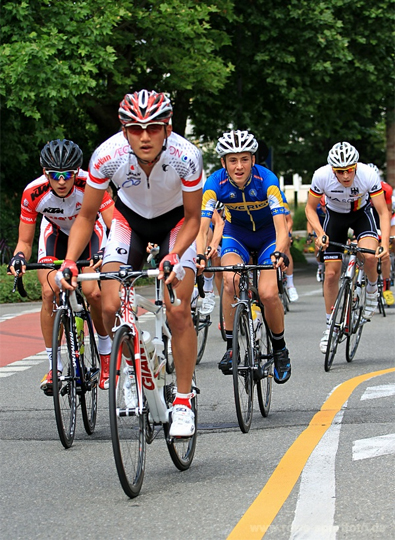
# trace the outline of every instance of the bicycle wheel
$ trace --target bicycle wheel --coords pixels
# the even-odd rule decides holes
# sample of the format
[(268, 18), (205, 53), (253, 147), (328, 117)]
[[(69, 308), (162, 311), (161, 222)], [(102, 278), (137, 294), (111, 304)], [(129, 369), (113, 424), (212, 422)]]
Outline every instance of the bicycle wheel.
[(383, 283), (383, 279), (382, 275), (379, 275), (378, 280), (378, 303), (379, 313), (383, 315), (383, 317), (386, 317), (385, 305), (386, 305), (383, 295), (384, 284)]
[(199, 308), (195, 308), (193, 315), (193, 321), (197, 335), (197, 352), (196, 365), (199, 364), (204, 354), (205, 348), (207, 343), (209, 326), (211, 325), (210, 315), (201, 316)]
[(232, 367), (233, 377), (234, 393), (237, 417), (240, 428), (243, 433), (248, 433), (252, 421), (253, 405), (253, 379), (252, 348), (250, 338), (248, 313), (245, 304), (239, 304), (236, 308), (233, 330), (233, 341), (232, 345), (233, 353)]
[(219, 310), (219, 327), (221, 334), (222, 339), (226, 342), (226, 338), (225, 323), (223, 312), (223, 291), (224, 285), (222, 280), (220, 293)]
[(336, 354), (338, 345), (342, 341), (344, 329), (344, 324), (349, 297), (349, 283), (345, 280), (341, 286), (336, 299), (334, 308), (331, 319), (331, 323), (327, 348), (325, 356), (325, 371), (329, 372)]
[(267, 417), (269, 413), (271, 404), (272, 391), (273, 373), (274, 369), (273, 362), (273, 353), (272, 346), (266, 321), (262, 327), (259, 342), (259, 355), (258, 364), (260, 367), (266, 364), (265, 375), (264, 377), (259, 379), (256, 383), (259, 407), (261, 413), (263, 417)]
[(132, 499), (140, 493), (144, 477), (146, 456), (146, 420), (147, 412), (140, 414), (134, 409), (128, 408), (125, 402), (126, 392), (130, 393), (131, 384), (137, 394), (136, 379), (130, 377), (131, 371), (135, 373), (134, 346), (134, 337), (131, 333), (130, 328), (126, 326), (122, 326), (115, 332), (112, 348), (110, 363), (109, 394), (109, 403), (110, 425), (112, 444), (117, 473), (122, 487), (126, 495)]
[(346, 348), (346, 358), (347, 362), (351, 362), (355, 356), (361, 337), (364, 325), (362, 322), (362, 316), (363, 308), (365, 304), (366, 288), (364, 284), (361, 286), (361, 290), (359, 296), (354, 303), (351, 296), (350, 302), (352, 302), (350, 331), (347, 337)]
[[(77, 404), (76, 381), (72, 352), (76, 348), (71, 344), (70, 329), (70, 321), (66, 309), (61, 308), (56, 311), (53, 329), (52, 342), (52, 353), (53, 363), (52, 367), (53, 379), (53, 396), (55, 415), (59, 437), (61, 442), (66, 449), (72, 445), (75, 433)], [(62, 373), (58, 374), (58, 369)]]
[(89, 314), (86, 312), (84, 322), (84, 345), (81, 351), (81, 367), (84, 371), (84, 379), (85, 383), (81, 389), (80, 404), (81, 402), (81, 409), (85, 430), (88, 435), (92, 434), (95, 428), (97, 413), (98, 382), (100, 370), (99, 367), (100, 362), (92, 322)]
[[(192, 385), (192, 392), (194, 392), (194, 396), (191, 400), (192, 409), (195, 415), (195, 432), (192, 437), (184, 438), (170, 438), (169, 434), (170, 424), (163, 424), (166, 443), (171, 459), (178, 470), (183, 471), (187, 470), (190, 466), (194, 457), (197, 439), (197, 427), (198, 407), (196, 390), (195, 377), (194, 377)], [(165, 398), (169, 407), (171, 407), (175, 397), (176, 389), (174, 382), (165, 386)]]

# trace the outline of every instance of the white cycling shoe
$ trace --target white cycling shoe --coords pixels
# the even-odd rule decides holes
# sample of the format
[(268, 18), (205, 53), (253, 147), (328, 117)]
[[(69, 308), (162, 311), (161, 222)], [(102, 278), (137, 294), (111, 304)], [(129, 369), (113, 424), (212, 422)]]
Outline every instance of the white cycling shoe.
[(296, 289), (293, 285), (292, 287), (287, 288), (288, 292), (288, 297), (289, 295), (290, 302), (295, 302), (297, 301), (299, 297)]
[(362, 316), (364, 319), (369, 320), (372, 318), (378, 306), (378, 293), (377, 291), (373, 293), (366, 293), (366, 298), (364, 310)]
[(323, 333), (323, 335), (320, 342), (320, 349), (321, 353), (326, 354), (327, 347), (328, 345), (330, 329), (326, 329)]
[(201, 315), (207, 315), (211, 314), (214, 309), (215, 305), (215, 296), (214, 292), (205, 292), (205, 296), (202, 302), (202, 304), (200, 310)]
[(172, 421), (169, 434), (172, 437), (190, 437), (194, 435), (195, 431), (195, 414), (190, 408), (183, 405), (174, 405), (172, 412)]

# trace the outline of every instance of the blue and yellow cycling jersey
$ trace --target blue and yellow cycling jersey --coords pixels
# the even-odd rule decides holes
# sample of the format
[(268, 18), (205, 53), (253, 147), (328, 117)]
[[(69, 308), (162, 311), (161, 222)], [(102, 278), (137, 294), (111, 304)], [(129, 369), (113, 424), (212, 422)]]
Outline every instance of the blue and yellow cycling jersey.
[(251, 176), (243, 188), (239, 188), (228, 176), (227, 171), (223, 168), (213, 173), (207, 180), (204, 187), (201, 216), (211, 218), (217, 201), (224, 203), (226, 208), (226, 220), (230, 223), (252, 231), (256, 231), (266, 227), (273, 226), (273, 216), (286, 213), (285, 203), (280, 190), (278, 178), (268, 169), (260, 165), (253, 165)]

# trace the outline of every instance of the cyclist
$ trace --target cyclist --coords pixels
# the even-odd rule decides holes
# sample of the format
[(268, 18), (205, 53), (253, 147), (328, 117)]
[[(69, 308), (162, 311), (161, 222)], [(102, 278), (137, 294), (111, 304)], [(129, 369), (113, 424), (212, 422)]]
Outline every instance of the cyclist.
[[(221, 250), (221, 265), (231, 265), (249, 262), (252, 251), (258, 251), (258, 264), (273, 263), (273, 271), (262, 271), (259, 280), (259, 295), (265, 307), (265, 314), (271, 333), (275, 359), (274, 380), (281, 385), (290, 379), (291, 365), (284, 338), (284, 311), (279, 295), (275, 268), (279, 266), (285, 269), (287, 262), (285, 252), (289, 245), (288, 227), (286, 223), (284, 202), (282, 198), (277, 177), (268, 169), (255, 163), (255, 154), (258, 148), (258, 144), (253, 134), (246, 131), (235, 130), (225, 133), (219, 138), (216, 149), (221, 159), (222, 169), (216, 171), (208, 179), (204, 187), (201, 225), (197, 241), (199, 253), (203, 253), (205, 245), (204, 241), (217, 200), (226, 205), (226, 217)], [(236, 275), (225, 272), (223, 276), (224, 286), (223, 303), (227, 344), (225, 355), (219, 363), (219, 367), (225, 374), (229, 373), (232, 363), (232, 346), (234, 311), (233, 305), (235, 292), (234, 286)], [(203, 256), (199, 267), (204, 269), (205, 263)]]
[(289, 205), (284, 194), (282, 190), (281, 193), (286, 211), (285, 215), (288, 229), (288, 232), (290, 240), (288, 248), (283, 252), (288, 256), (289, 263), (285, 271), (285, 274), (287, 282), (287, 286), (288, 294), (290, 302), (296, 302), (299, 298), (293, 279), (293, 275), (294, 265), (293, 260), (290, 249), (290, 246), (292, 242), (292, 235), (293, 221), (289, 206)]
[[(316, 278), (318, 282), (322, 282), (324, 278), (324, 263), (321, 259), (318, 247), (315, 244), (315, 255), (317, 262), (317, 269)], [(324, 223), (326, 213), (326, 209), (325, 196), (323, 195), (320, 200), (317, 206), (317, 214), (322, 228)], [(309, 222), (307, 222), (307, 233), (306, 245), (310, 245), (312, 242), (314, 237), (316, 236)]]
[[(208, 260), (210, 260), (213, 266), (220, 264), (222, 235), (225, 223), (224, 221), (225, 215), (223, 204), (217, 202), (208, 231), (205, 254)], [(206, 272), (203, 277), (204, 279), (204, 285), (203, 289), (205, 294), (200, 311), (202, 315), (206, 315), (211, 314), (215, 306), (214, 280), (215, 280), (218, 293), (220, 294), (222, 278), (222, 273), (219, 272), (210, 274)]]
[[(164, 261), (169, 261), (174, 269), (165, 283), (172, 283), (177, 289), (177, 295), (182, 303), (178, 306), (171, 305), (166, 291), (166, 312), (172, 335), (172, 349), (177, 376), (177, 392), (173, 405), (170, 436), (192, 436), (194, 432), (194, 414), (191, 408), (191, 388), (197, 351), (197, 340), (191, 316), (190, 301), (195, 280), (196, 264), (196, 253), (194, 242), (199, 229), (202, 188), (202, 157), (198, 148), (179, 135), (172, 132), (171, 119), (173, 112), (171, 102), (164, 94), (144, 89), (124, 96), (118, 112), (122, 130), (108, 139), (97, 148), (90, 161), (86, 193), (80, 213), (71, 231), (69, 247), (62, 270), (69, 268), (76, 275), (75, 263), (93, 227), (94, 219), (103, 194), (111, 180), (118, 189), (113, 220), (103, 260), (103, 271), (117, 271), (121, 265), (130, 264), (136, 270), (142, 268), (146, 258), (146, 248), (149, 243), (159, 244), (161, 261), (159, 267), (162, 271)], [(120, 302), (117, 281), (102, 281), (102, 300), (104, 322), (110, 336)], [(65, 287), (71, 286), (61, 279)]]
[[(49, 142), (43, 147), (40, 157), (40, 163), (43, 168), (43, 175), (27, 185), (22, 195), (18, 242), (7, 272), (15, 275), (15, 262), (22, 263), (22, 273), (26, 271), (25, 265), (31, 256), (38, 214), (42, 214), (38, 251), (38, 262), (46, 263), (65, 258), (68, 244), (70, 229), (81, 207), (88, 173), (80, 168), (83, 160), (83, 154), (79, 146), (72, 141), (58, 139)], [(43, 377), (40, 386), (43, 391), (50, 394), (52, 390), (52, 345), (53, 311), (53, 295), (55, 291), (58, 296), (59, 289), (55, 283), (53, 271), (41, 269), (37, 271), (42, 291), (41, 328), (49, 361), (49, 372)], [(98, 336), (98, 346), (101, 362), (101, 369), (99, 386), (103, 389), (105, 380), (108, 376), (111, 342), (105, 330), (102, 319), (100, 291), (97, 283), (88, 282), (83, 284), (83, 291), (91, 307), (91, 314)], [(82, 258), (89, 259), (104, 246), (106, 239), (106, 227), (110, 226), (114, 207), (114, 203), (110, 196), (106, 193), (100, 202), (99, 209), (100, 213), (95, 216), (94, 231), (89, 236), (81, 251)], [(59, 372), (62, 366), (58, 365)]]
[[(329, 152), (327, 160), (328, 164), (318, 169), (314, 173), (306, 207), (306, 216), (312, 228), (317, 234), (316, 246), (324, 249), (325, 272), (324, 293), (327, 325), (320, 343), (320, 349), (325, 355), (329, 336), (329, 324), (332, 308), (337, 296), (341, 270), (342, 254), (341, 249), (331, 245), (330, 241), (346, 244), (348, 229), (353, 229), (359, 246), (377, 251), (375, 256), (366, 254), (364, 267), (367, 278), (366, 301), (363, 316), (369, 320), (373, 315), (377, 307), (377, 258), (388, 256), (389, 244), (389, 217), (380, 180), (376, 172), (367, 165), (359, 162), (359, 153), (349, 142), (340, 142), (335, 144)], [(324, 193), (326, 197), (326, 215), (324, 226), (321, 226), (316, 210), (319, 201)], [(377, 230), (372, 210), (372, 204), (379, 213), (383, 252), (379, 254)]]
[[(383, 287), (383, 296), (386, 303), (389, 306), (393, 305), (395, 301), (392, 291), (390, 289), (390, 283), (391, 261), (389, 257), (383, 259), (382, 265)], [(381, 183), (383, 189), (385, 200), (389, 213), (391, 220), (392, 214), (392, 200), (393, 188), (386, 182), (382, 180)], [(372, 163), (367, 164), (373, 168), (380, 178), (380, 172), (377, 166)], [(377, 227), (379, 227), (379, 217), (374, 207), (373, 211), (376, 222)]]

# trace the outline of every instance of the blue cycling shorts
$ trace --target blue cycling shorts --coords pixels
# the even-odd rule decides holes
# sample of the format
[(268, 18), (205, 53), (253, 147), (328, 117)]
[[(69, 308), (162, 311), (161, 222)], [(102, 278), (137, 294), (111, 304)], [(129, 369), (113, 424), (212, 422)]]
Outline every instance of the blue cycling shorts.
[(271, 264), (270, 254), (275, 251), (276, 239), (276, 235), (274, 227), (266, 227), (257, 231), (253, 232), (242, 227), (226, 222), (223, 233), (221, 252), (221, 257), (228, 253), (235, 253), (240, 256), (245, 265), (249, 263), (251, 251), (258, 251), (258, 264)]

